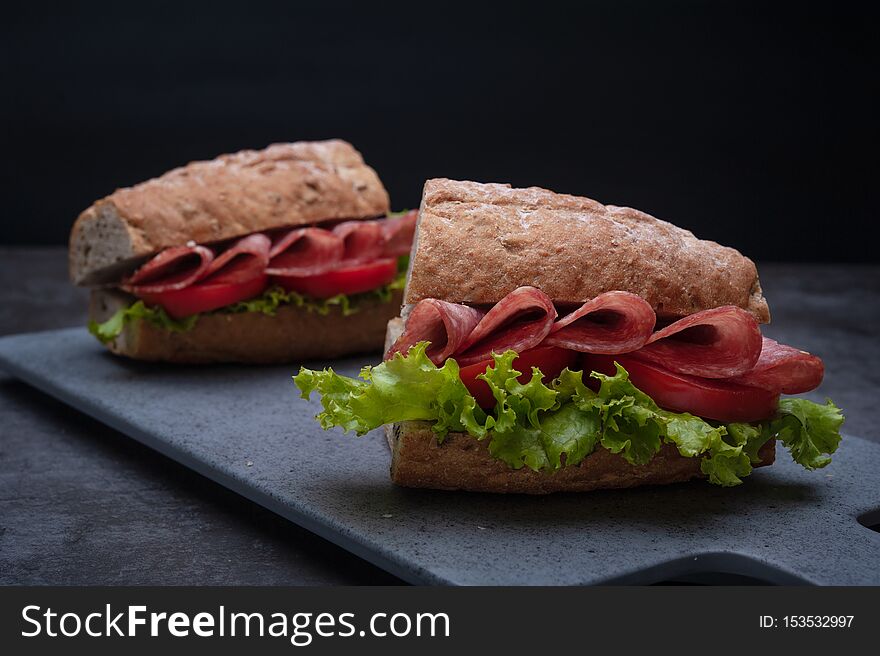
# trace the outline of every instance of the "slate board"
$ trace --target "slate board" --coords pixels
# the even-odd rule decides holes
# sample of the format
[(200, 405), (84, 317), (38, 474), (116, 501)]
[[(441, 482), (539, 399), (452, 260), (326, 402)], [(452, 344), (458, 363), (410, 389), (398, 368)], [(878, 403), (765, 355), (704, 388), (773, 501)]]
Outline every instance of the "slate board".
[[(324, 431), (312, 420), (320, 405), (300, 400), (290, 377), (297, 367), (175, 367), (133, 362), (111, 356), (83, 328), (11, 336), (0, 339), (0, 364), (13, 375), (411, 583), (467, 585), (641, 583), (718, 573), (747, 576), (771, 583), (880, 584), (880, 533), (865, 526), (880, 523), (880, 445), (847, 435), (830, 467), (810, 473), (795, 465), (783, 451), (774, 467), (756, 470), (739, 488), (721, 489), (700, 481), (670, 486), (541, 497), (487, 495), (404, 489), (393, 486), (388, 479), (389, 453), (379, 430), (361, 438)], [(335, 370), (353, 376), (369, 357), (333, 362)]]

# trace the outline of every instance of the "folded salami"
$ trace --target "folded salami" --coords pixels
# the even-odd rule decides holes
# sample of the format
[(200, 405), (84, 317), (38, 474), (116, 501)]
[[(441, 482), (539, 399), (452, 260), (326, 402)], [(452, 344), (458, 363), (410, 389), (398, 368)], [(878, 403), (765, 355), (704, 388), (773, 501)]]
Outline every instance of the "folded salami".
[(168, 248), (161, 252), (135, 271), (131, 276), (122, 281), (121, 288), (136, 292), (158, 293), (182, 289), (196, 282), (204, 276), (214, 258), (214, 252), (208, 247), (193, 245)]
[(556, 346), (582, 352), (601, 354), (616, 354), (634, 351), (644, 346), (652, 336), (657, 317), (650, 305), (640, 297), (632, 293), (620, 291), (610, 291), (593, 298), (555, 322), (543, 343), (549, 346)]
[(261, 151), (242, 151), (207, 162), (195, 162), (99, 200), (80, 215), (71, 231), (70, 266), (73, 282), (92, 287), (89, 330), (115, 353), (138, 359), (183, 362), (273, 362), (346, 355), (381, 348), (385, 323), (397, 313), (417, 216), (414, 211), (390, 216), (388, 196), (377, 175), (350, 144), (337, 140), (272, 145)]
[(288, 231), (274, 241), (270, 250), (270, 260), (266, 270), (269, 275), (300, 276), (316, 275), (330, 270), (337, 266), (343, 258), (344, 250), (343, 240), (331, 230), (315, 227), (299, 228)]
[(773, 463), (777, 440), (790, 450), (795, 461), (811, 470), (827, 465), (840, 440), (841, 413), (837, 406), (782, 396), (814, 390), (822, 381), (823, 367), (820, 358), (762, 336), (761, 325), (770, 318), (754, 264), (739, 253), (638, 211), (538, 189), (513, 189), (504, 185), (431, 179), (425, 184), (402, 317), (389, 323), (385, 362), (365, 369), (360, 379), (343, 378), (331, 370), (301, 369), (295, 380), (303, 396), (321, 395), (323, 409), (318, 418), (324, 428), (338, 426), (363, 434), (384, 424), (392, 451), (391, 480), (405, 486), (497, 492), (542, 493), (677, 482), (703, 477), (724, 487), (738, 484), (756, 467)]
[(501, 353), (507, 350), (522, 352), (538, 346), (545, 338), (549, 332), (557, 315), (552, 300), (544, 293), (533, 287), (520, 287), (505, 296), (486, 313), (454, 354), (459, 365), (467, 365), (486, 360), (495, 352)]
[(820, 385), (824, 376), (824, 365), (821, 359), (804, 351), (778, 343), (770, 338), (764, 337), (762, 341), (762, 350), (754, 367), (740, 375), (730, 378), (732, 382), (752, 387), (756, 387), (786, 394), (799, 394), (813, 390)]
[(386, 354), (386, 360), (396, 353), (405, 353), (418, 342), (425, 341), (429, 342), (426, 352), (429, 359), (436, 364), (441, 364), (459, 350), (461, 346), (473, 332), (485, 313), (481, 310), (464, 305), (450, 303), (435, 299), (425, 299), (415, 306), (408, 317), (407, 328), (395, 341)]
[(747, 312), (733, 305), (698, 312), (683, 318), (653, 333), (644, 346), (636, 353), (639, 357), (658, 363), (672, 371), (710, 378), (726, 378), (747, 372), (755, 366), (762, 348), (761, 332), (755, 319)]

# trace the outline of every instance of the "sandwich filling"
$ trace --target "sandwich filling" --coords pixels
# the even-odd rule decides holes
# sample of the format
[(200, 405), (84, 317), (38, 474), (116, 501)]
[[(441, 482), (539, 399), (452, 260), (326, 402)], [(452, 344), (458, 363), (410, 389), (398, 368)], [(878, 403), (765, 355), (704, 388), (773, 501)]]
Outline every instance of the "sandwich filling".
[(635, 466), (649, 462), (665, 443), (673, 444), (682, 456), (701, 458), (701, 469), (713, 484), (736, 485), (750, 472), (760, 449), (769, 439), (779, 439), (790, 451), (794, 460), (809, 470), (826, 466), (839, 443), (843, 414), (829, 399), (823, 406), (806, 399), (780, 397), (814, 390), (821, 382), (825, 368), (819, 358), (762, 336), (753, 315), (733, 305), (701, 311), (660, 327), (650, 305), (636, 295), (618, 291), (607, 292), (575, 308), (557, 309), (543, 291), (521, 286), (487, 310), (427, 298), (412, 308), (404, 331), (389, 350), (384, 363), (362, 370), (360, 380), (340, 376), (330, 369), (315, 371), (303, 368), (294, 379), (304, 398), (318, 391), (324, 409), (317, 418), (325, 429), (337, 426), (363, 434), (386, 423), (414, 420), (430, 421), (440, 443), (448, 432), (466, 432), (478, 440), (489, 439), (489, 453), (515, 469), (551, 470), (576, 465), (597, 448), (606, 448)]
[(115, 339), (129, 321), (144, 320), (170, 331), (186, 331), (195, 326), (201, 314), (211, 312), (237, 313), (254, 311), (273, 316), (281, 306), (288, 305), (324, 314), (337, 306), (344, 316), (355, 313), (366, 298), (389, 302), (393, 291), (402, 289), (418, 212), (410, 211), (371, 221), (345, 221), (330, 228), (310, 227), (251, 234), (225, 245), (211, 247), (192, 243), (163, 250), (122, 281), (119, 287), (133, 296), (132, 303), (103, 323), (90, 322), (89, 330), (104, 343)]

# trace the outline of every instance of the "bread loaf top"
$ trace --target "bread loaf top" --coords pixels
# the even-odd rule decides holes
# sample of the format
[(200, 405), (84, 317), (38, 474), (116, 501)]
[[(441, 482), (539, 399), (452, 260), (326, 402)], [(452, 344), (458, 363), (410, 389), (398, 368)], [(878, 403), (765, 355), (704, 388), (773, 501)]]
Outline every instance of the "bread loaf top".
[(661, 319), (681, 317), (706, 309), (732, 304), (751, 312), (759, 322), (769, 322), (769, 308), (762, 294), (755, 264), (736, 250), (697, 238), (689, 231), (630, 208), (603, 205), (591, 199), (561, 194), (539, 188), (514, 189), (505, 184), (487, 184), (434, 178), (425, 183), (412, 262), (404, 300), (408, 305), (429, 297), (453, 302), (475, 304), (493, 304), (518, 287), (529, 284), (543, 290), (558, 304), (579, 304), (609, 290), (622, 290), (637, 294), (649, 302)]
[(369, 219), (389, 212), (389, 198), (376, 172), (365, 164), (361, 154), (344, 140), (276, 144), (260, 151), (248, 150), (221, 156), (213, 160), (194, 162), (132, 187), (120, 189), (93, 204), (78, 217), (70, 236), (70, 275), (75, 284), (85, 285), (111, 282), (137, 261), (166, 247), (182, 245), (189, 241), (211, 243), (241, 236), (254, 232), (342, 219)]

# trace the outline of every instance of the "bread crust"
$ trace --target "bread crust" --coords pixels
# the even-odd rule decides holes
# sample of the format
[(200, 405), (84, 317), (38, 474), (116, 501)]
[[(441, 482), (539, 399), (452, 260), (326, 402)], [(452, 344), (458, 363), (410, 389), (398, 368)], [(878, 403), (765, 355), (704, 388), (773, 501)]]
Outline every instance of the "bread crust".
[(376, 172), (364, 163), (362, 156), (351, 144), (340, 140), (323, 141), (275, 144), (259, 151), (247, 150), (206, 161), (194, 162), (132, 187), (119, 189), (82, 212), (72, 228), (69, 253), (70, 277), (75, 284), (86, 285), (114, 282), (122, 269), (130, 268), (136, 261), (167, 247), (181, 245), (188, 242), (211, 243), (270, 229), (344, 219), (369, 219), (389, 212), (389, 198)]
[[(358, 312), (344, 317), (339, 308), (334, 306), (326, 316), (292, 306), (281, 306), (274, 317), (254, 312), (231, 314), (218, 313), (203, 315), (191, 330), (184, 332), (171, 332), (141, 320), (128, 323), (121, 334), (106, 345), (113, 353), (138, 360), (180, 363), (211, 363), (230, 362), (260, 364), (300, 362), (311, 360), (325, 360), (354, 354), (380, 351), (389, 319), (399, 311), (402, 295), (401, 291), (394, 291), (390, 301), (384, 303), (379, 298), (361, 301)], [(127, 307), (133, 298), (116, 291), (92, 290), (90, 304), (90, 319), (103, 322), (121, 307)]]
[[(665, 444), (648, 464), (641, 466), (630, 465), (621, 456), (599, 447), (576, 466), (566, 466), (558, 470), (536, 472), (526, 467), (516, 470), (491, 455), (488, 449), (489, 438), (480, 441), (466, 433), (449, 433), (440, 445), (428, 422), (409, 421), (384, 426), (392, 453), (391, 478), (395, 484), (407, 487), (499, 493), (545, 494), (557, 492), (578, 492), (676, 483), (706, 477), (700, 470), (700, 458), (688, 458), (681, 456), (673, 445)], [(775, 440), (770, 440), (759, 451), (760, 463), (755, 467), (771, 465), (775, 458)]]
[(518, 286), (531, 285), (543, 290), (558, 304), (579, 304), (611, 289), (636, 293), (649, 302), (661, 319), (670, 319), (725, 305), (734, 305), (750, 311), (760, 323), (771, 319), (753, 261), (731, 248), (697, 238), (690, 232), (631, 208), (606, 206), (587, 198), (559, 194), (540, 188), (513, 189), (508, 185), (433, 179), (425, 183), (411, 269), (404, 300), (409, 305), (428, 297), (468, 304), (493, 304)]

